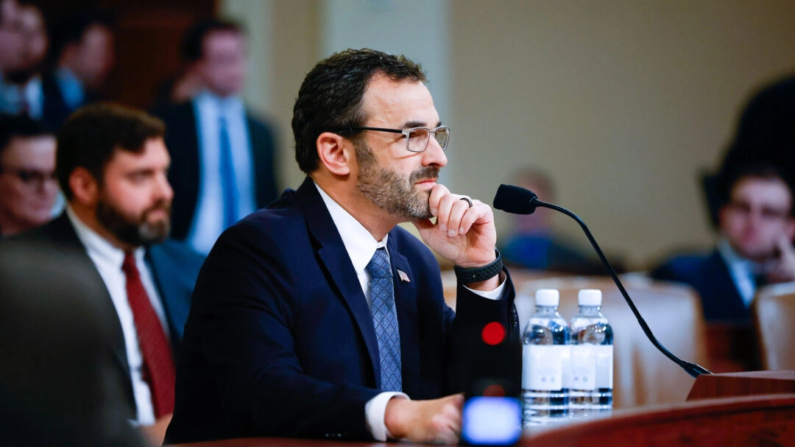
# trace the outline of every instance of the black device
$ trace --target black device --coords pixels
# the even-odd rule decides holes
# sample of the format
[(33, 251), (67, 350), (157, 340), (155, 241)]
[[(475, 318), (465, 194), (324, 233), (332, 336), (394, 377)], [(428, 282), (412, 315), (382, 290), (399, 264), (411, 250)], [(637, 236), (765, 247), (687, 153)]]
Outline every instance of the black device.
[(691, 377), (696, 377), (702, 374), (712, 374), (709, 370), (697, 364), (680, 359), (665, 348), (656, 338), (636, 307), (586, 225), (577, 215), (566, 209), (558, 206), (540, 201), (535, 193), (520, 187), (502, 184), (497, 191), (493, 204), (495, 209), (515, 214), (531, 214), (539, 207), (549, 208), (565, 214), (573, 219), (579, 224), (627, 303), (645, 334), (652, 344), (663, 354), (686, 371)]
[(461, 442), (465, 445), (513, 445), (520, 440), (522, 432), (522, 406), (519, 398), (521, 386), (521, 366), (513, 360), (521, 360), (521, 342), (518, 336), (497, 322), (492, 322), (485, 325), (479, 334), (468, 334), (481, 340), (468, 344), (470, 350), (464, 368), (467, 378), (464, 406), (462, 412)]

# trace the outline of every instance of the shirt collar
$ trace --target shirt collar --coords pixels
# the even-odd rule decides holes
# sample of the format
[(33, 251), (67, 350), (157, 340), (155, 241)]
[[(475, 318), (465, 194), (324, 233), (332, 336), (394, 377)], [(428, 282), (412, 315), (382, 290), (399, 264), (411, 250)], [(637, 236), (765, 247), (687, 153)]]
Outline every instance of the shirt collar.
[[(66, 206), (66, 213), (78, 237), (88, 253), (94, 258), (99, 259), (103, 262), (121, 267), (123, 263), (125, 255), (124, 251), (114, 246), (108, 241), (84, 224), (71, 208), (71, 206)], [(136, 259), (136, 263), (142, 263), (145, 252), (144, 248), (140, 247), (134, 250), (134, 255)]]
[(210, 104), (219, 110), (227, 113), (232, 112), (239, 112), (244, 110), (243, 103), (239, 96), (234, 95), (223, 97), (218, 96), (206, 89), (204, 89), (198, 93), (195, 100), (200, 103)]
[(367, 229), (340, 205), (335, 201), (320, 187), (315, 182), (315, 185), (323, 200), (339, 233), (357, 274), (364, 271), (378, 248), (385, 247), (388, 239), (388, 234), (384, 237), (382, 241), (377, 241)]
[(731, 245), (727, 239), (724, 238), (719, 241), (718, 250), (728, 265), (733, 269), (739, 269), (744, 271), (753, 275), (762, 271), (762, 266), (756, 262), (743, 257), (732, 248)]

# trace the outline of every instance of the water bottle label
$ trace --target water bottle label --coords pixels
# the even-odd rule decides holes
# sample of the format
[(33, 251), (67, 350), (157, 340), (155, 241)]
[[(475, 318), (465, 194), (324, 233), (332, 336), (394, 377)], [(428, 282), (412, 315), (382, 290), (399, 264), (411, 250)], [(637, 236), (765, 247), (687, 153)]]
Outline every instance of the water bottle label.
[(523, 373), (522, 388), (534, 390), (559, 390), (563, 388), (564, 372), (564, 364), (568, 365), (570, 362), (570, 346), (560, 345), (525, 345), (523, 356)]
[(611, 345), (595, 345), (591, 347), (594, 351), (596, 363), (596, 387), (613, 389), (613, 355), (614, 347)]
[(597, 383), (597, 364), (595, 348), (597, 346), (587, 344), (575, 345), (571, 347), (571, 370), (567, 387), (572, 389), (583, 390), (592, 390), (596, 389)]

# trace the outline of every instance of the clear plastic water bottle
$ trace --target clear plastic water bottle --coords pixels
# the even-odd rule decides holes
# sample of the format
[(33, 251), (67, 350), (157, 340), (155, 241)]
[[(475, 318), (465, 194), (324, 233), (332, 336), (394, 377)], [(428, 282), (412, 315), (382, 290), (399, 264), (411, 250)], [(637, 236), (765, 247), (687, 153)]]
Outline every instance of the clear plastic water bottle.
[(576, 417), (597, 414), (607, 414), (612, 410), (613, 366), (613, 331), (607, 320), (601, 313), (602, 294), (600, 290), (587, 289), (580, 291), (578, 296), (579, 312), (571, 321), (572, 342), (571, 357), (571, 371), (569, 375), (570, 401), (570, 415)]
[(523, 333), (523, 376), (522, 380), (523, 426), (541, 424), (566, 419), (568, 412), (568, 389), (564, 387), (569, 369), (570, 345), (570, 330), (568, 324), (557, 311), (559, 303), (559, 291), (550, 289), (541, 289), (536, 292), (535, 300), (536, 308)]

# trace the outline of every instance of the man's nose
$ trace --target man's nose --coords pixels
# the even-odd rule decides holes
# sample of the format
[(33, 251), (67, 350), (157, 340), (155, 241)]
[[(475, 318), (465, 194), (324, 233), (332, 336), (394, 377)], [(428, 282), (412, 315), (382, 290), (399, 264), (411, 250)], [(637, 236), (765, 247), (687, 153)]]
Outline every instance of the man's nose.
[(158, 199), (166, 200), (170, 202), (173, 198), (173, 189), (170, 184), (165, 174), (161, 174), (158, 179), (158, 184), (157, 191)]
[(57, 193), (59, 186), (58, 181), (54, 174), (44, 177), (36, 186), (37, 192), (49, 195)]
[(444, 151), (436, 139), (432, 137), (430, 140), (426, 149), (423, 153), (423, 166), (433, 166), (444, 167), (447, 163), (447, 158)]

